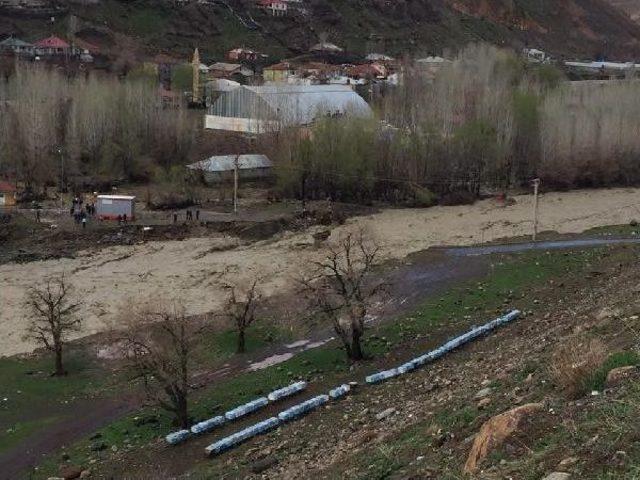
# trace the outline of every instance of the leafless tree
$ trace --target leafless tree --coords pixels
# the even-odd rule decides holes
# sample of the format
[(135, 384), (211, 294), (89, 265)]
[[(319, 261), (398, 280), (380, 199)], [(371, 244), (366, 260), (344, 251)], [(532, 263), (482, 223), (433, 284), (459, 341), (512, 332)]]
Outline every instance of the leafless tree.
[(143, 380), (148, 400), (174, 415), (177, 424), (184, 429), (190, 425), (188, 402), (189, 392), (189, 371), (194, 349), (195, 338), (200, 329), (193, 325), (192, 320), (187, 317), (183, 307), (177, 304), (170, 305), (149, 303), (127, 314), (126, 328), (118, 334), (120, 343), (131, 365)]
[(246, 329), (253, 324), (256, 319), (256, 309), (261, 297), (256, 288), (259, 280), (254, 280), (250, 288), (238, 295), (236, 286), (228, 286), (230, 293), (225, 306), (224, 314), (233, 324), (238, 334), (237, 341), (237, 353), (244, 353), (246, 350)]
[(48, 278), (42, 286), (36, 286), (30, 289), (27, 295), (26, 304), (32, 315), (26, 336), (39, 342), (47, 349), (54, 353), (55, 359), (55, 368), (54, 375), (61, 376), (66, 374), (63, 365), (63, 349), (69, 333), (79, 330), (81, 321), (75, 316), (80, 304), (74, 297), (72, 289), (65, 279), (64, 274), (57, 277)]
[(331, 323), (336, 333), (344, 345), (348, 359), (358, 361), (364, 358), (362, 342), (365, 331), (365, 319), (370, 308), (373, 298), (384, 291), (386, 285), (381, 282), (374, 282), (370, 276), (379, 256), (379, 247), (367, 238), (361, 229), (358, 233), (349, 232), (334, 245), (328, 247), (326, 258), (315, 263), (315, 271), (312, 276), (301, 280), (302, 292), (312, 307), (314, 312), (318, 313)]

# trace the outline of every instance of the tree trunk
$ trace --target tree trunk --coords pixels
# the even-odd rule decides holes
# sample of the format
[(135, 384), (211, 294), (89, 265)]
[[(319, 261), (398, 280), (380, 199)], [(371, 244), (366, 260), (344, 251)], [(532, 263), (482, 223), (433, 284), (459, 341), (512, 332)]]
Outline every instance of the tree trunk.
[(353, 331), (352, 340), (350, 347), (347, 351), (350, 359), (356, 361), (364, 360), (364, 356), (361, 343), (361, 339), (360, 335)]
[(67, 373), (64, 370), (62, 360), (62, 347), (60, 346), (56, 346), (55, 349), (55, 370), (54, 375), (57, 376), (63, 376)]
[(240, 329), (238, 333), (237, 350), (237, 354), (245, 353), (246, 350), (246, 346), (245, 333), (244, 329)]
[(186, 395), (183, 394), (178, 396), (176, 400), (176, 419), (180, 427), (184, 429), (189, 429), (190, 425), (188, 413), (188, 404)]

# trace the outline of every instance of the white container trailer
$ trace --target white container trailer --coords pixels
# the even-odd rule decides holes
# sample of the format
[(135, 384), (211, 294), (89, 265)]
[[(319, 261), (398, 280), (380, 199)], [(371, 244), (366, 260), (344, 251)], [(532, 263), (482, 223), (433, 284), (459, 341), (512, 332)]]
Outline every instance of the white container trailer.
[(99, 219), (104, 220), (111, 220), (124, 219), (126, 214), (126, 220), (135, 220), (135, 196), (121, 195), (98, 195), (96, 205), (96, 213)]

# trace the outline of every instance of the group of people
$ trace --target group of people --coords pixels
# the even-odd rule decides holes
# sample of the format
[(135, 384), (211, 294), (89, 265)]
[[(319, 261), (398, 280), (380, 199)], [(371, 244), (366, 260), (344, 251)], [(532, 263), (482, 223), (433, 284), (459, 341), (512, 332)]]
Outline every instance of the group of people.
[(83, 206), (84, 202), (82, 198), (76, 197), (72, 200), (72, 204), (70, 209), (70, 213), (74, 220), (76, 224), (82, 224), (82, 228), (86, 228), (87, 220), (89, 216), (93, 216), (96, 211), (95, 205), (93, 203), (87, 204)]
[[(185, 213), (185, 219), (188, 221), (193, 221), (194, 219), (194, 213), (191, 209), (187, 209)], [(196, 208), (195, 213), (195, 220), (198, 221), (200, 217), (200, 210)], [(177, 223), (178, 219), (178, 213), (173, 212), (173, 224)]]

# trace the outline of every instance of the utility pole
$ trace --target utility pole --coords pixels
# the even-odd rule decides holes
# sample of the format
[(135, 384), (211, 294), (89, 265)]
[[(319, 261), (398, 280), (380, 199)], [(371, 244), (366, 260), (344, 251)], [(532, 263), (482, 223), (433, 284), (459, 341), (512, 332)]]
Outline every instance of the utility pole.
[(64, 187), (64, 155), (62, 147), (57, 147), (57, 151), (60, 156), (61, 173), (60, 180), (60, 184), (59, 189), (60, 193), (61, 213), (64, 211), (64, 201), (63, 197)]
[(538, 212), (539, 196), (539, 192), (540, 178), (533, 179), (534, 195), (533, 221), (533, 234), (532, 238), (535, 243), (537, 238), (538, 222)]
[(237, 206), (238, 202), (237, 198), (238, 184), (238, 178), (239, 160), (239, 156), (241, 155), (236, 155), (234, 162), (234, 201), (233, 199), (234, 212), (237, 216)]

